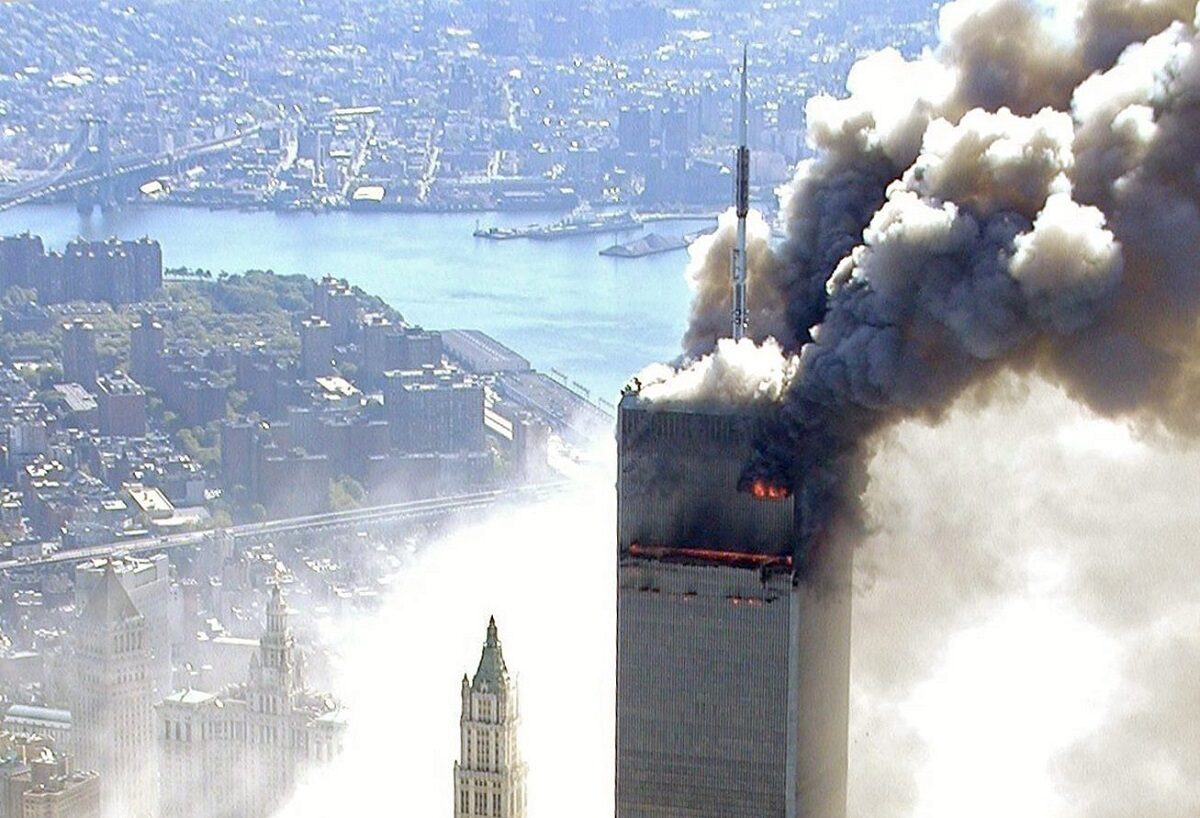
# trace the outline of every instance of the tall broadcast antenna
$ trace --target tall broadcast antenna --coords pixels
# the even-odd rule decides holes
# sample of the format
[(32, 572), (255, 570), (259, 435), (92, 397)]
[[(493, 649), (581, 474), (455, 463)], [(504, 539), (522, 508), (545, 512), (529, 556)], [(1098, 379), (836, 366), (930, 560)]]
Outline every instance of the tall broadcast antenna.
[(748, 326), (748, 315), (746, 303), (747, 262), (746, 249), (746, 222), (749, 200), (749, 171), (747, 81), (747, 49), (744, 44), (741, 71), (739, 116), (738, 121), (738, 144), (736, 155), (734, 202), (737, 218), (737, 230), (735, 247), (732, 252), (731, 273), (733, 287), (732, 338), (736, 341), (744, 337)]

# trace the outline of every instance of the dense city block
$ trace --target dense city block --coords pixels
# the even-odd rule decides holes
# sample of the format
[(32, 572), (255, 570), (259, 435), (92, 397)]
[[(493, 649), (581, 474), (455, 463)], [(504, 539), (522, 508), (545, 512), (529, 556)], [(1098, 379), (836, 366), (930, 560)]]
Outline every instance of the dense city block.
[[(307, 623), (374, 608), (390, 577), (430, 532), (454, 524), (456, 516), (503, 501), (505, 494), (548, 487), (579, 458), (578, 447), (611, 422), (610, 407), (593, 403), (563, 378), (537, 372), (526, 358), (476, 329), (430, 330), (411, 324), (395, 309), (341, 279), (163, 268), (161, 248), (152, 238), (71, 243), (60, 253), (29, 234), (0, 238), (0, 565), (5, 569), (0, 587), (0, 691), (6, 703), (0, 716), (1, 784), (30, 816), (42, 799), (78, 805), (60, 815), (154, 815), (161, 785), (163, 815), (213, 815), (196, 808), (195, 792), (220, 780), (229, 816), (267, 816), (308, 768), (340, 753), (345, 720), (337, 702), (320, 691), (330, 679), (312, 626), (303, 629), (309, 660), (295, 646), (288, 610), (303, 609)], [(279, 751), (264, 754), (251, 748), (278, 743)], [(523, 798), (519, 779), (505, 798)]]
[(928, 3), (784, 2), (746, 5), (707, 2), (686, 6), (609, 0), (503, 0), (486, 3), (368, 0), (292, 4), (269, 0), (238, 3), (204, 0), (178, 15), (172, 5), (58, 2), (0, 5), (0, 29), (8, 33), (0, 61), (0, 204), (44, 196), (74, 199), (87, 208), (129, 198), (224, 207), (461, 210), (562, 208), (582, 202), (649, 209), (716, 209), (727, 204), (735, 90), (729, 68), (741, 42), (749, 41), (754, 65), (750, 122), (753, 180), (767, 200), (792, 163), (805, 156), (805, 101), (816, 92), (838, 91), (853, 60), (864, 51), (888, 45), (913, 54), (931, 40), (935, 12)]

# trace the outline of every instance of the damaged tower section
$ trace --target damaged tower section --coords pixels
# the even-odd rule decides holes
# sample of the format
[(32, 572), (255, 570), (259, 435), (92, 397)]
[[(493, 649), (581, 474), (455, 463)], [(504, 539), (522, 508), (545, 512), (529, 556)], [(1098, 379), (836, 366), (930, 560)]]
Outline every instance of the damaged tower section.
[(846, 801), (851, 554), (845, 546), (799, 541), (796, 497), (786, 487), (743, 481), (743, 471), (766, 417), (753, 408), (660, 406), (629, 390), (620, 403), (618, 425), (618, 637), (616, 739), (616, 818), (845, 818)]

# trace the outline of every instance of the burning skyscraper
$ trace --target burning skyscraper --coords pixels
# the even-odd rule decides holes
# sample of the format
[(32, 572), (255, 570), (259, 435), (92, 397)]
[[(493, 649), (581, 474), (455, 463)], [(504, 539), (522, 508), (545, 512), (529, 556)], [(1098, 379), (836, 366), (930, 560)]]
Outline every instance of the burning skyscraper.
[(800, 540), (796, 496), (785, 487), (742, 479), (764, 416), (751, 409), (720, 406), (660, 406), (632, 390), (620, 401), (618, 427), (618, 506), (617, 817), (763, 818), (842, 815), (845, 809), (850, 617), (848, 550)]
[[(848, 549), (825, 547), (806, 521), (794, 481), (754, 477), (747, 469), (761, 440), (771, 432), (774, 408), (759, 401), (668, 399), (635, 381), (620, 403), (618, 422), (618, 620), (616, 747), (616, 814), (618, 818), (831, 818), (845, 814), (846, 800), (850, 610)], [(743, 119), (735, 178), (736, 244), (732, 253), (732, 350), (754, 348), (746, 339), (746, 218), (748, 207), (748, 153), (745, 145), (746, 63), (743, 55), (740, 111)]]
[[(687, 276), (693, 295), (681, 361), (641, 375), (620, 407), (617, 767), (617, 816), (822, 815), (844, 812), (848, 545), (870, 509), (863, 503), (874, 457), (901, 423), (935, 424), (955, 410), (1011, 394), (1009, 379), (1046, 381), (1094, 414), (1121, 421), (1151, 438), (1200, 438), (1195, 406), (1200, 395), (1200, 177), (1194, 170), (1200, 143), (1200, 29), (1194, 0), (1085, 0), (1064, 10), (1025, 0), (951, 0), (939, 10), (940, 43), (910, 59), (886, 47), (853, 66), (844, 98), (819, 94), (808, 101), (805, 117), (811, 156), (800, 162), (780, 201), (787, 238), (772, 244), (768, 225), (736, 206), (712, 236), (695, 243)], [(1088, 785), (1080, 810), (1169, 814), (1196, 800), (1183, 749), (1135, 773), (1145, 742), (1128, 726), (1185, 722), (1168, 704), (1113, 722), (1120, 760), (1106, 769), (1077, 765)], [(753, 509), (755, 487), (780, 513)], [(737, 284), (744, 277), (748, 292), (743, 309)], [(1114, 794), (1137, 801), (1112, 807)], [(1164, 661), (1160, 678), (1177, 679)]]

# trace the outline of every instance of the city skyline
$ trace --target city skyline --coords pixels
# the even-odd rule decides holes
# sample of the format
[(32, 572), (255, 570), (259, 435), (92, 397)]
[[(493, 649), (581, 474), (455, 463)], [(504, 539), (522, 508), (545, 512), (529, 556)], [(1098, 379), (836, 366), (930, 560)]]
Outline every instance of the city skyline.
[[(387, 207), (409, 210), (498, 210), (559, 207), (579, 201), (710, 208), (725, 203), (719, 176), (736, 113), (730, 71), (748, 38), (758, 70), (751, 126), (755, 182), (767, 188), (786, 179), (786, 167), (805, 155), (803, 101), (809, 95), (838, 89), (856, 49), (892, 45), (913, 54), (931, 40), (933, 16), (924, 6), (867, 7), (855, 22), (831, 3), (804, 12), (790, 2), (760, 9), (758, 14), (701, 6), (684, 15), (657, 4), (526, 2), (421, 4), (401, 9), (368, 0), (325, 5), (296, 17), (263, 0), (221, 20), (220, 33), (153, 6), (125, 16), (103, 7), (78, 18), (47, 2), (21, 14), (8, 9), (10, 27), (32, 34), (0, 69), (14, 76), (0, 96), (17, 122), (8, 152), (0, 140), (0, 173), (8, 164), (18, 199), (46, 169), (60, 182), (64, 163), (83, 167), (85, 177), (136, 166), (140, 175), (117, 183), (90, 183), (75, 192), (82, 207), (111, 206), (119, 198), (272, 208)], [(113, 73), (115, 56), (130, 65), (161, 65), (160, 104), (140, 111), (148, 91), (135, 74)], [(82, 62), (67, 63), (36, 45), (36, 33), (54, 31), (76, 44)], [(140, 41), (150, 36), (168, 45), (163, 57), (141, 51)], [(112, 41), (96, 42), (86, 35), (88, 24), (112, 30)], [(273, 58), (258, 47), (264, 36), (274, 45)], [(51, 91), (46, 99), (30, 93), (44, 83)], [(197, 107), (191, 96), (204, 95), (213, 104)]]
[(1010, 818), (1177, 818), (1200, 810), (1191, 681), (1199, 673), (1196, 416), (1200, 355), (1199, 15), (1194, 0), (1013, 0), (692, 2), (613, 0), (147, 0), (142, 3), (0, 2), (0, 523), (0, 818), (322, 818), (407, 812), (463, 818)]

